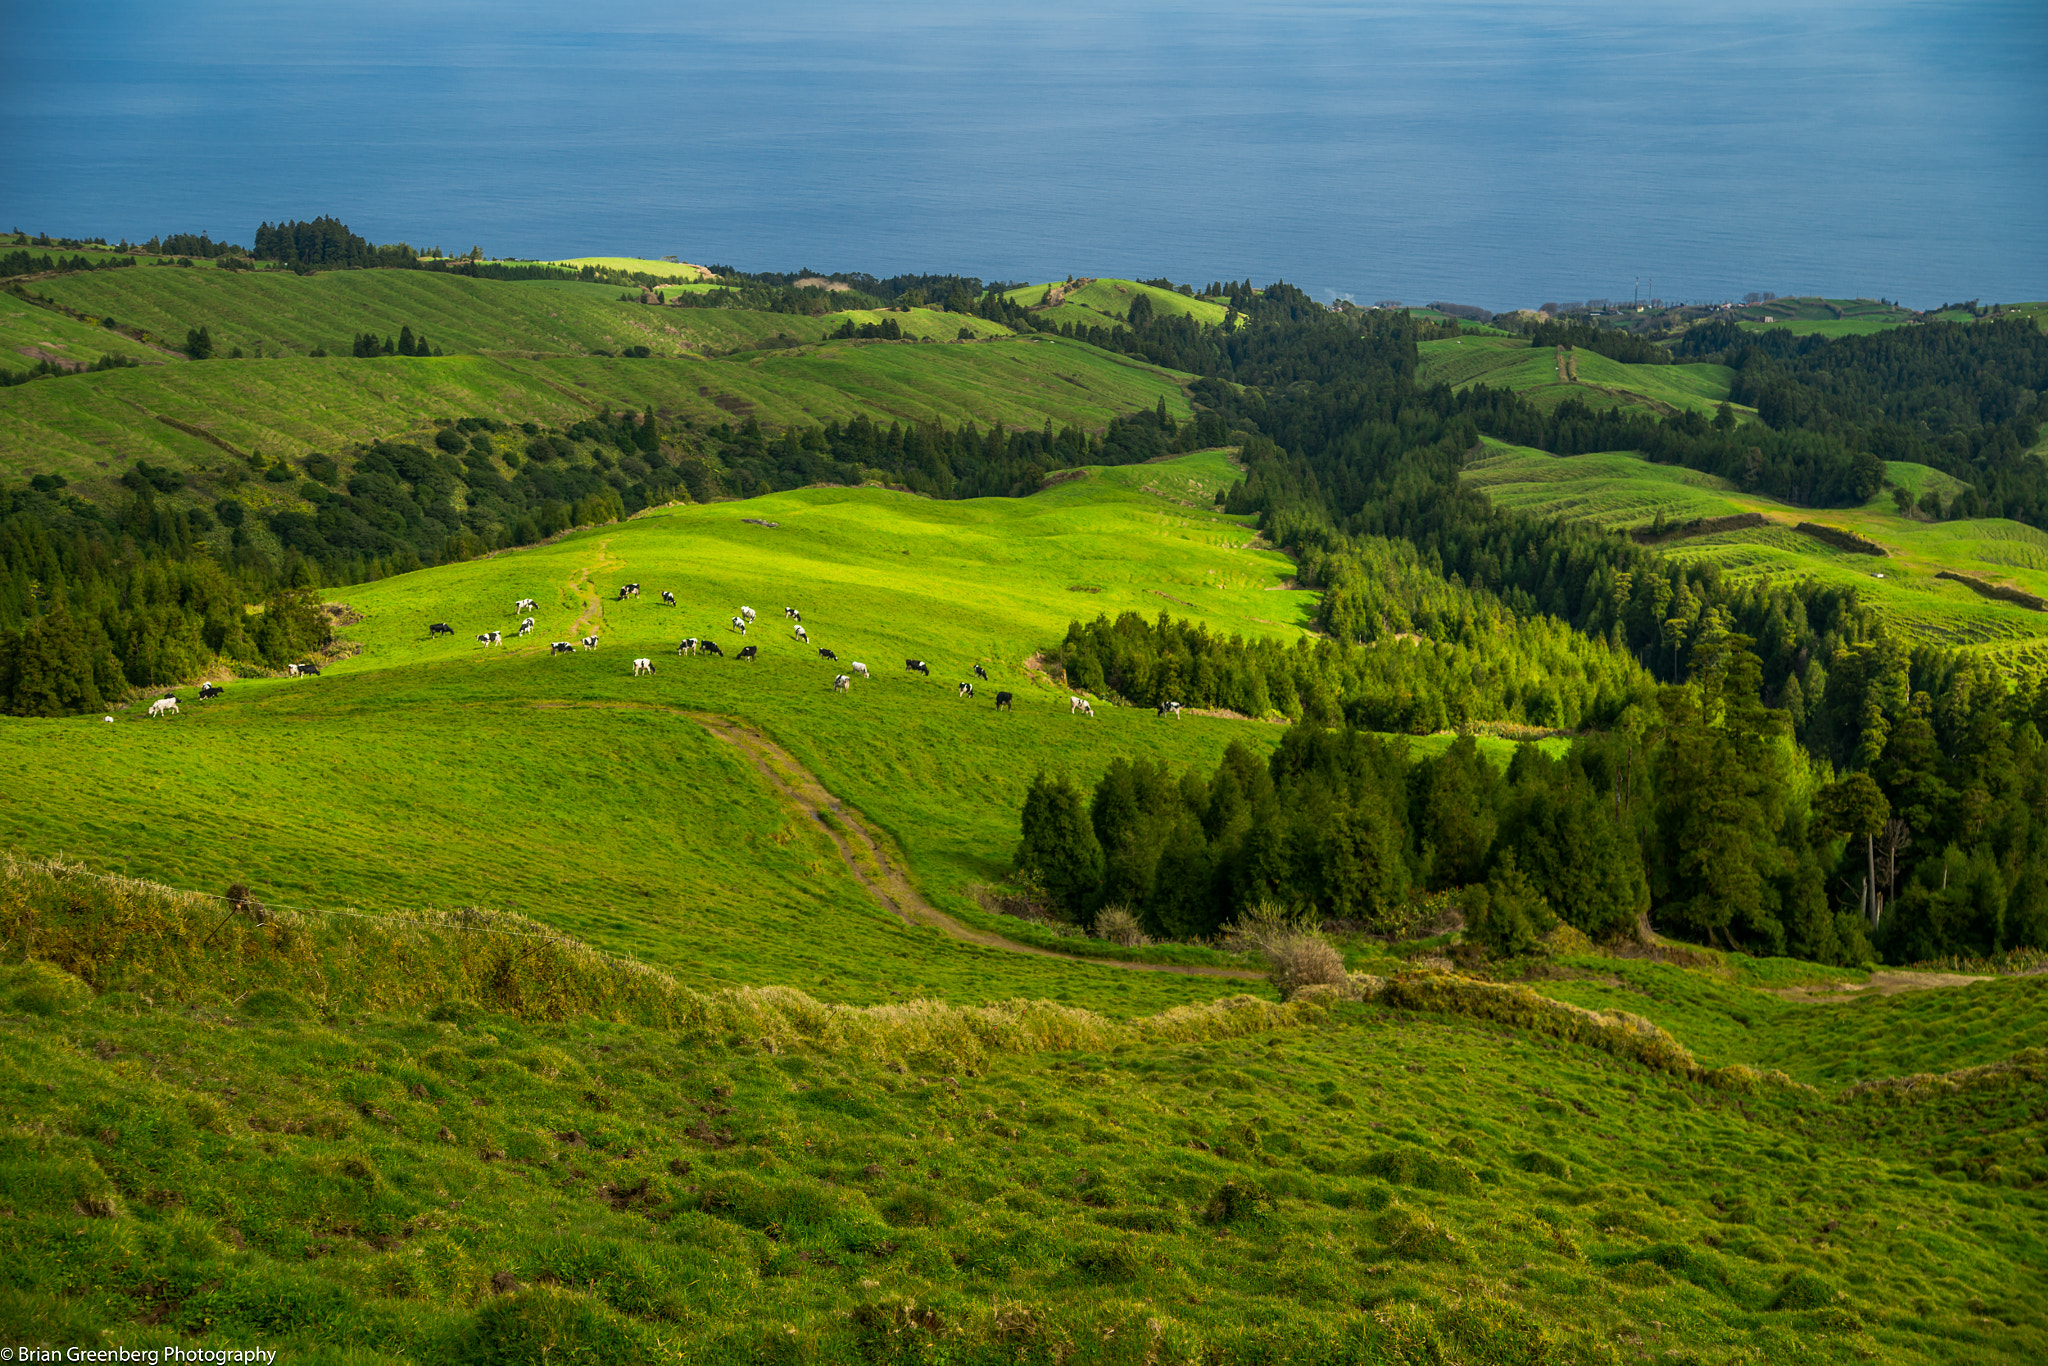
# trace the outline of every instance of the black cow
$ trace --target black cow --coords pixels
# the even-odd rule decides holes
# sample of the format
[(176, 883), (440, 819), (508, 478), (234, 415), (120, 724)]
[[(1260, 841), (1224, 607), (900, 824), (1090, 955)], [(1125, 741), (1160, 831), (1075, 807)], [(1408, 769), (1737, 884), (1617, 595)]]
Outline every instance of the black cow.
[(750, 645), (739, 650), (735, 658), (739, 660), (753, 661), (757, 659), (758, 653), (758, 646)]
[(823, 647), (819, 647), (819, 656), (823, 659), (836, 661), (836, 654), (833, 650)]
[(698, 643), (698, 649), (705, 654), (724, 657), (724, 653), (717, 641), (709, 639), (704, 639)]
[(961, 682), (958, 686), (958, 696), (965, 698), (972, 698), (974, 694), (974, 685), (970, 682)]
[(906, 659), (905, 666), (907, 671), (915, 671), (928, 677), (930, 671), (925, 661), (914, 659)]
[(321, 672), (319, 665), (308, 662), (298, 664), (298, 671), (300, 676), (319, 676)]
[(222, 695), (225, 690), (219, 686), (212, 683), (204, 683), (199, 690), (199, 696), (202, 700), (214, 698)]
[(449, 623), (434, 623), (429, 626), (430, 637), (454, 634), (454, 628)]
[(977, 664), (973, 666), (973, 671), (976, 677), (984, 681), (989, 681), (989, 676), (983, 666)]
[(995, 708), (1001, 710), (1012, 710), (1013, 694), (1007, 691), (999, 691), (996, 697)]

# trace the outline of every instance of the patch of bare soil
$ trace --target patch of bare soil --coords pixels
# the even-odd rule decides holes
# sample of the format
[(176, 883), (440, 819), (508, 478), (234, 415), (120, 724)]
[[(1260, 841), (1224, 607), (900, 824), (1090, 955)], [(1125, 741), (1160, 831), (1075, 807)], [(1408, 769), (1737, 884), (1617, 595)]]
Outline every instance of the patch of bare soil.
[(1913, 991), (1952, 988), (1992, 979), (1984, 976), (1950, 973), (1896, 970), (1882, 970), (1871, 973), (1867, 983), (1831, 981), (1777, 989), (1771, 993), (1792, 1001), (1816, 1001), (1866, 995), (1891, 996)]

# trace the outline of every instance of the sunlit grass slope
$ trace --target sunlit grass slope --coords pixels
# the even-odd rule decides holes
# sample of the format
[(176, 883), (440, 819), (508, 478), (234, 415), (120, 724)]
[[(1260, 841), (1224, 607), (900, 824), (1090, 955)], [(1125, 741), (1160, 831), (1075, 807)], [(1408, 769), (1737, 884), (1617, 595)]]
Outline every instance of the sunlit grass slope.
[(1062, 290), (1062, 302), (1044, 310), (1042, 315), (1054, 323), (1107, 327), (1126, 321), (1132, 302), (1141, 295), (1149, 300), (1156, 315), (1190, 317), (1206, 325), (1221, 325), (1227, 314), (1229, 305), (1211, 299), (1191, 297), (1131, 280), (1099, 278), (1077, 287), (1065, 284), (1032, 285), (1007, 292), (1006, 298), (1032, 309), (1047, 299), (1050, 289)]
[[(1570, 353), (1576, 364), (1577, 381), (1560, 381), (1554, 347), (1531, 348), (1525, 338), (1471, 334), (1461, 338), (1420, 343), (1420, 381), (1427, 384), (1444, 383), (1460, 389), (1479, 383), (1512, 389), (1546, 410), (1571, 397), (1597, 410), (1633, 408), (1661, 415), (1688, 409), (1712, 413), (1727, 399), (1733, 375), (1726, 367), (1698, 363), (1666, 366), (1624, 364), (1579, 347)], [(1751, 411), (1733, 404), (1738, 414)]]
[(163, 363), (176, 359), (161, 349), (134, 340), (108, 328), (75, 320), (64, 314), (28, 303), (9, 293), (0, 293), (0, 368), (11, 370), (29, 369), (44, 358), (70, 365), (91, 364), (107, 353), (148, 363)]
[(941, 421), (1101, 428), (1111, 417), (1165, 403), (1178, 418), (1190, 413), (1180, 374), (1059, 339), (1014, 337), (968, 343), (842, 342), (714, 359), (476, 356), (362, 359), (350, 357), (181, 363), (45, 380), (0, 390), (0, 468), (20, 475), (52, 469), (74, 479), (112, 480), (136, 457), (182, 466), (221, 459), (219, 447), (182, 429), (197, 427), (234, 451), (290, 456), (428, 429), (435, 419), (472, 415), (565, 427), (606, 407), (649, 408), (709, 425), (752, 415), (771, 428), (867, 416), (879, 422)]
[(1902, 306), (1868, 299), (1825, 299), (1817, 297), (1796, 297), (1743, 306), (1732, 313), (1744, 329), (1759, 332), (1781, 327), (1798, 335), (1816, 334), (1829, 337), (1871, 334), (1915, 321), (1917, 315)]
[(1772, 1084), (1729, 1090), (1510, 1025), (1373, 1005), (1235, 1005), (1128, 1022), (1019, 1002), (973, 1012), (934, 1003), (834, 1012), (792, 992), (690, 993), (551, 942), (525, 954), (449, 923), (343, 926), (286, 916), (261, 925), (206, 904), (11, 868), (0, 906), (12, 961), (0, 969), (5, 1271), (0, 1330), (13, 1345), (268, 1348), (297, 1361), (1045, 1362), (1248, 1366), (1273, 1363), (2036, 1362), (2048, 1348), (2041, 1252), (2043, 1163), (2028, 1119), (2044, 1072), (2039, 1049), (1994, 1074), (1839, 1097)]
[[(1210, 767), (1233, 738), (1270, 747), (1276, 726), (1101, 708), (1095, 720), (1069, 717), (1066, 694), (1024, 668), (1035, 650), (1059, 642), (1070, 619), (1129, 610), (1197, 617), (1219, 631), (1300, 637), (1312, 594), (1274, 590), (1293, 567), (1236, 520), (1205, 509), (1234, 473), (1219, 452), (1094, 474), (1030, 499), (941, 502), (875, 489), (822, 489), (654, 513), (536, 547), (337, 592), (367, 618), (348, 633), (365, 648), (315, 681), (251, 680), (171, 721), (7, 721), (0, 728), (0, 846), (207, 889), (241, 878), (292, 904), (510, 906), (703, 982), (795, 983), (854, 1001), (910, 990), (1073, 995), (1065, 974), (896, 930), (851, 882), (820, 833), (781, 821), (764, 787), (681, 713), (698, 709), (752, 720), (896, 840), (924, 891), (952, 911), (972, 913), (962, 887), (1006, 871), (1025, 789), (1041, 768), (1092, 783), (1112, 757), (1140, 753)], [(1081, 1000), (1122, 1009), (1177, 1000), (1212, 988), (1125, 971)], [(759, 663), (676, 657), (685, 634), (742, 645), (725, 623), (743, 603), (758, 609)], [(515, 598), (539, 599), (537, 634), (492, 650), (474, 645), (478, 630), (513, 628)], [(598, 651), (550, 658), (547, 642), (599, 635)], [(875, 675), (841, 695), (829, 683), (858, 659)], [(977, 662), (991, 675), (971, 701), (954, 695)], [(780, 613), (799, 606), (813, 644), (797, 643)], [(646, 586), (638, 601), (597, 603), (627, 580)], [(859, 945), (926, 941), (929, 958)], [(654, 678), (631, 677), (634, 656), (655, 659)], [(1017, 693), (1014, 712), (994, 711), (995, 690)], [(454, 640), (427, 638), (432, 621), (455, 624)], [(930, 678), (905, 672), (905, 658), (928, 660)], [(1145, 484), (1202, 506), (1167, 503)]]
[(545, 263), (580, 269), (585, 266), (596, 266), (604, 269), (645, 274), (661, 279), (674, 279), (693, 283), (705, 278), (708, 273), (704, 267), (670, 260), (616, 256), (584, 256)]
[[(1960, 583), (1934, 578), (1942, 570), (1964, 573), (2048, 596), (2048, 534), (2005, 518), (1934, 522), (1899, 516), (1889, 492), (1882, 491), (1861, 508), (1812, 510), (1794, 507), (1761, 495), (1744, 493), (1714, 476), (1673, 466), (1658, 466), (1629, 451), (1563, 457), (1488, 441), (1489, 455), (1466, 466), (1463, 478), (1503, 506), (1541, 516), (1560, 516), (1617, 528), (1649, 526), (1661, 511), (1668, 523), (1754, 512), (1766, 517), (1769, 525), (1665, 542), (1663, 554), (1718, 563), (1725, 574), (1739, 578), (1813, 579), (1852, 586), (1916, 640), (1995, 647), (2030, 655), (2048, 635), (2048, 615), (1980, 596)], [(1802, 520), (1844, 529), (1872, 539), (1889, 551), (1883, 558), (1848, 552), (1792, 530)], [(1951, 476), (1924, 466), (1895, 461), (1887, 476), (1917, 495), (1931, 489), (1949, 497), (1963, 486)]]

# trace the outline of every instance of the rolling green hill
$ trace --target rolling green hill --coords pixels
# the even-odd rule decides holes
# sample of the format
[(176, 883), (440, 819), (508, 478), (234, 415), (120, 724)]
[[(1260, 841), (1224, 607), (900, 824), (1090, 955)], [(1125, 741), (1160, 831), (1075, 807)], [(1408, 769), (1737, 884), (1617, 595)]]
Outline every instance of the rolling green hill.
[[(2048, 534), (2005, 518), (1933, 522), (1899, 516), (1889, 492), (1881, 492), (1860, 508), (1813, 511), (1741, 491), (1717, 477), (1674, 466), (1653, 465), (1631, 451), (1563, 457), (1487, 441), (1487, 455), (1467, 465), (1462, 478), (1505, 508), (1620, 528), (1649, 528), (1660, 513), (1669, 524), (1755, 512), (1768, 524), (1661, 543), (1663, 554), (1715, 563), (1732, 578), (1812, 579), (1855, 585), (1862, 597), (1917, 641), (1995, 648), (2014, 660), (2037, 658), (2048, 639), (2048, 614), (1984, 597), (1959, 582), (1936, 579), (1944, 569), (2048, 595)], [(1924, 466), (1893, 462), (1887, 476), (1917, 496), (1930, 489), (1949, 495), (1963, 487), (1952, 477)], [(1793, 529), (1807, 520), (1868, 537), (1889, 552), (1883, 558), (1844, 551)]]
[(1732, 315), (1745, 330), (1759, 331), (1781, 327), (1799, 335), (1845, 336), (1867, 335), (1916, 321), (1919, 315), (1901, 306), (1868, 299), (1827, 299), (1816, 297), (1782, 298), (1737, 308)]
[[(1561, 381), (1554, 348), (1530, 348), (1525, 338), (1474, 334), (1461, 338), (1419, 343), (1421, 384), (1446, 383), (1459, 390), (1479, 383), (1512, 389), (1546, 410), (1571, 397), (1597, 410), (1635, 409), (1662, 416), (1688, 409), (1711, 414), (1726, 400), (1733, 376), (1725, 367), (1705, 364), (1627, 365), (1581, 348), (1571, 352), (1577, 379)], [(1739, 414), (1751, 411), (1739, 405), (1731, 405)]]
[(1191, 317), (1206, 325), (1220, 325), (1228, 313), (1228, 304), (1216, 300), (1186, 296), (1173, 291), (1128, 280), (1092, 277), (1079, 284), (1032, 285), (1006, 292), (1006, 299), (1036, 310), (1058, 290), (1062, 301), (1043, 307), (1041, 316), (1054, 323), (1090, 327), (1111, 327), (1126, 320), (1132, 301), (1141, 296), (1148, 299), (1157, 315)]

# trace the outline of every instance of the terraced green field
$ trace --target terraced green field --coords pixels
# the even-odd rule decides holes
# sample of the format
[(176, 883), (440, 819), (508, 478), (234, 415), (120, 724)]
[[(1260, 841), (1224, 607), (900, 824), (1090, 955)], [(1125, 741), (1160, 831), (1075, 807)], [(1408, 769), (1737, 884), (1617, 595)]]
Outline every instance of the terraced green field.
[(773, 428), (867, 415), (878, 421), (931, 421), (1103, 427), (1111, 417), (1165, 403), (1178, 418), (1191, 413), (1179, 374), (1059, 339), (1005, 337), (960, 343), (839, 342), (714, 359), (479, 356), (302, 359), (188, 362), (44, 380), (0, 390), (0, 466), (27, 472), (55, 471), (87, 486), (110, 483), (137, 457), (192, 470), (221, 464), (229, 451), (293, 456), (427, 429), (435, 419), (471, 415), (562, 426), (610, 407), (648, 408), (710, 425), (752, 415)]
[[(1711, 414), (1726, 400), (1734, 376), (1725, 367), (1703, 364), (1658, 366), (1622, 364), (1584, 349), (1576, 349), (1577, 382), (1560, 382), (1554, 348), (1531, 348), (1524, 337), (1476, 335), (1421, 343), (1419, 381), (1425, 384), (1446, 383), (1459, 390), (1478, 383), (1512, 389), (1547, 411), (1571, 397), (1598, 410), (1634, 409), (1662, 415), (1689, 409)], [(1752, 411), (1739, 405), (1731, 405), (1739, 414)]]
[(1909, 309), (1868, 299), (1825, 299), (1817, 297), (1796, 297), (1740, 307), (1732, 314), (1744, 329), (1757, 332), (1781, 327), (1798, 335), (1844, 336), (1867, 335), (1913, 322), (1917, 316)]
[[(2036, 660), (2048, 638), (2048, 615), (1980, 596), (1959, 583), (1933, 577), (1946, 569), (2048, 595), (2048, 534), (2006, 518), (1934, 522), (1899, 517), (1888, 491), (1882, 491), (1861, 508), (1811, 511), (1738, 490), (1722, 479), (1679, 467), (1654, 465), (1631, 451), (1561, 457), (1488, 440), (1488, 455), (1468, 465), (1462, 477), (1504, 507), (1618, 528), (1648, 527), (1660, 511), (1669, 523), (1755, 511), (1768, 519), (1769, 525), (1667, 542), (1659, 548), (1667, 555), (1716, 562), (1725, 574), (1738, 578), (1808, 578), (1854, 586), (1913, 639), (1997, 650), (2013, 660)], [(1847, 552), (1792, 530), (1802, 520), (1837, 527), (1874, 539), (1889, 552), (1884, 559)], [(1951, 476), (1924, 466), (1894, 461), (1887, 475), (1916, 496), (1930, 488), (1950, 496), (1963, 486)]]
[[(1313, 595), (1274, 590), (1293, 569), (1234, 519), (1147, 493), (1145, 487), (1206, 507), (1234, 475), (1220, 452), (1094, 474), (1026, 500), (933, 501), (876, 489), (815, 489), (735, 503), (665, 509), (538, 547), (345, 590), (363, 650), (314, 681), (248, 680), (172, 721), (0, 722), (0, 846), (41, 855), (88, 855), (101, 868), (207, 889), (241, 877), (288, 905), (483, 905), (516, 909), (704, 984), (787, 983), (853, 1001), (924, 990), (977, 998), (1027, 992), (1073, 998), (1073, 981), (890, 923), (839, 865), (825, 834), (779, 816), (773, 797), (685, 712), (739, 716), (757, 725), (894, 840), (932, 901), (971, 920), (979, 914), (963, 888), (1006, 872), (1025, 790), (1041, 768), (1093, 782), (1112, 757), (1146, 750), (1175, 764), (1212, 766), (1233, 737), (1265, 748), (1279, 730), (1251, 721), (1160, 722), (1151, 712), (1102, 708), (1097, 720), (1069, 718), (1065, 693), (1025, 667), (1076, 616), (1171, 610), (1241, 634), (1299, 635)], [(1192, 988), (1146, 974), (1082, 967), (1063, 971), (1107, 978), (1090, 1003), (1157, 1010)], [(676, 657), (685, 634), (742, 645), (726, 623), (742, 603), (759, 608), (759, 663)], [(474, 645), (478, 630), (515, 627), (514, 599), (539, 598), (538, 633), (495, 650)], [(551, 659), (547, 642), (599, 635), (599, 650)], [(857, 659), (875, 675), (841, 695), (829, 683)], [(954, 696), (977, 662), (991, 675), (974, 701)], [(780, 612), (798, 605), (814, 645), (796, 643)], [(639, 601), (599, 603), (627, 580), (647, 585)], [(84, 814), (72, 799), (82, 780), (104, 795)], [(1014, 712), (993, 710), (995, 689), (1017, 692)], [(454, 640), (427, 638), (430, 621), (456, 624)], [(653, 679), (631, 676), (635, 656), (657, 661)], [(929, 660), (929, 679), (903, 670), (910, 657)], [(676, 591), (679, 608), (658, 606), (660, 588)]]

